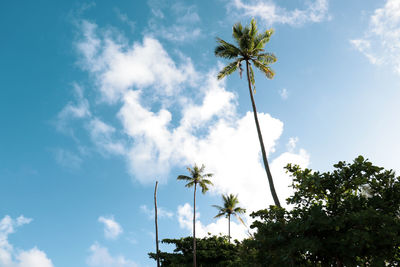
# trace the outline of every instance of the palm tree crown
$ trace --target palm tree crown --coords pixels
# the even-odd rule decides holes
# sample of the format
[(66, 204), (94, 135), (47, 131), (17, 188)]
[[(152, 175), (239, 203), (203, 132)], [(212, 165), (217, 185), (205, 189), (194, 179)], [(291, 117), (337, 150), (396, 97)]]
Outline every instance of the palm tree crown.
[(219, 72), (218, 79), (220, 79), (231, 74), (239, 68), (240, 77), (243, 70), (241, 64), (243, 60), (249, 63), (250, 80), (253, 86), (255, 85), (254, 72), (251, 63), (263, 73), (265, 74), (267, 78), (272, 79), (276, 73), (268, 66), (277, 60), (276, 56), (272, 53), (264, 53), (264, 47), (273, 33), (273, 29), (266, 30), (264, 33), (258, 33), (256, 22), (253, 18), (249, 26), (243, 27), (240, 22), (233, 26), (233, 37), (238, 45), (238, 47), (219, 38), (217, 38), (218, 45), (215, 49), (215, 54), (216, 56), (228, 59), (236, 59), (230, 63)]
[(217, 38), (218, 45), (215, 49), (215, 56), (227, 59), (235, 59), (222, 69), (219, 73), (217, 77), (221, 79), (231, 74), (238, 69), (241, 78), (243, 73), (242, 64), (243, 60), (246, 65), (246, 71), (249, 90), (256, 127), (261, 149), (263, 161), (269, 184), (271, 193), (276, 206), (280, 207), (280, 203), (276, 193), (266, 154), (260, 127), (258, 120), (257, 112), (253, 92), (255, 92), (255, 83), (254, 72), (252, 66), (253, 65), (263, 73), (265, 74), (267, 78), (272, 79), (274, 75), (274, 71), (268, 66), (277, 60), (274, 54), (264, 52), (264, 47), (273, 33), (272, 28), (262, 33), (258, 33), (256, 22), (253, 18), (250, 24), (251, 25), (244, 27), (239, 22), (233, 26), (233, 37), (238, 46), (236, 46), (225, 41), (220, 38)]
[(205, 167), (203, 164), (200, 168), (195, 164), (193, 168), (187, 167), (188, 172), (189, 170), (190, 176), (183, 175), (179, 175), (176, 180), (181, 180), (189, 182), (184, 186), (189, 188), (193, 186), (198, 184), (201, 188), (202, 189), (202, 193), (204, 194), (209, 190), (208, 186), (214, 184), (209, 180), (205, 178), (207, 177), (211, 177), (214, 175), (210, 173), (204, 174), (203, 173), (205, 169)]
[(218, 218), (224, 216), (229, 219), (228, 220), (229, 225), (228, 230), (228, 235), (230, 241), (230, 219), (231, 215), (235, 215), (240, 222), (245, 225), (244, 221), (240, 218), (239, 214), (242, 214), (246, 212), (246, 210), (242, 208), (237, 206), (239, 203), (238, 196), (236, 195), (231, 194), (229, 195), (222, 195), (223, 201), (223, 207), (216, 205), (212, 206), (218, 209), (218, 214), (213, 218)]

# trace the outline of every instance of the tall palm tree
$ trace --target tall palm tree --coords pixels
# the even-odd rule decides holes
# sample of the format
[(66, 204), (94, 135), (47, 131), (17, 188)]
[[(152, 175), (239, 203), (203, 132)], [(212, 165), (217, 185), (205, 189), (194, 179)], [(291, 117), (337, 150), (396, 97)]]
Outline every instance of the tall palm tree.
[(218, 209), (218, 214), (213, 218), (218, 218), (224, 216), (229, 219), (228, 220), (228, 231), (229, 243), (231, 238), (230, 231), (230, 225), (231, 215), (235, 215), (240, 222), (245, 225), (245, 224), (238, 214), (244, 214), (246, 210), (242, 208), (237, 206), (239, 203), (238, 196), (236, 195), (231, 194), (229, 195), (222, 195), (223, 201), (223, 207), (216, 205), (212, 206)]
[(195, 231), (196, 209), (196, 194), (197, 186), (198, 184), (201, 188), (203, 194), (204, 194), (209, 190), (208, 186), (213, 185), (211, 181), (205, 178), (211, 177), (214, 175), (210, 173), (204, 174), (205, 167), (203, 164), (200, 168), (195, 164), (193, 168), (187, 167), (188, 172), (189, 170), (190, 176), (183, 175), (179, 175), (176, 180), (182, 180), (188, 182), (185, 186), (189, 188), (193, 186), (194, 186), (194, 190), (193, 213), (193, 266), (196, 267), (196, 241)]
[(218, 46), (215, 49), (215, 56), (230, 59), (234, 59), (234, 61), (230, 63), (221, 70), (218, 75), (218, 79), (221, 79), (239, 69), (240, 78), (242, 75), (242, 62), (244, 62), (246, 66), (246, 71), (250, 96), (260, 145), (262, 153), (263, 162), (268, 178), (270, 189), (275, 205), (280, 207), (280, 203), (276, 193), (266, 154), (257, 114), (253, 91), (255, 92), (255, 82), (252, 64), (262, 72), (267, 78), (272, 79), (274, 75), (274, 71), (268, 66), (277, 60), (274, 54), (270, 53), (264, 52), (264, 47), (273, 33), (272, 28), (262, 33), (258, 33), (256, 22), (253, 18), (249, 26), (243, 27), (240, 22), (233, 26), (233, 37), (238, 46), (229, 43), (217, 37)]

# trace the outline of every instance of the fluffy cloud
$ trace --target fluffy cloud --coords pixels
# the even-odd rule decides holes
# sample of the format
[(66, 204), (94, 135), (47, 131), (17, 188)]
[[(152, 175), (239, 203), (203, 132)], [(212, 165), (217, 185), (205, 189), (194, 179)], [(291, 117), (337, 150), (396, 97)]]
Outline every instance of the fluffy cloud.
[(137, 267), (138, 265), (134, 262), (130, 260), (125, 259), (125, 257), (120, 255), (115, 257), (111, 255), (110, 254), (107, 248), (100, 246), (97, 242), (90, 247), (90, 250), (91, 254), (87, 259), (87, 263), (89, 266), (98, 267)]
[[(237, 95), (226, 89), (225, 81), (216, 81), (216, 69), (204, 74), (195, 70), (189, 58), (181, 57), (176, 61), (169, 55), (160, 42), (151, 37), (144, 37), (143, 41), (129, 45), (123, 38), (113, 39), (108, 34), (102, 34), (95, 24), (82, 22), (83, 37), (77, 45), (82, 56), (80, 63), (83, 68), (88, 71), (102, 100), (98, 105), (112, 105), (112, 111), (119, 123), (119, 127), (113, 127), (101, 119), (91, 117), (92, 122), (88, 130), (94, 140), (103, 140), (95, 143), (100, 147), (111, 147), (104, 144), (119, 144), (115, 150), (126, 159), (129, 171), (135, 179), (143, 183), (149, 183), (155, 180), (165, 182), (172, 168), (205, 163), (208, 172), (214, 172), (212, 194), (230, 193), (239, 194), (241, 205), (249, 211), (257, 210), (273, 203), (262, 161), (253, 113), (237, 114)], [(307, 166), (310, 158), (304, 149), (295, 150), (295, 144), (286, 152), (271, 159), (283, 130), (283, 122), (265, 113), (258, 113), (266, 150), (270, 161), (275, 184), (282, 204), (290, 191), (287, 186), (292, 182), (282, 168), (289, 162)], [(226, 225), (221, 218), (215, 225)], [(184, 85), (187, 90), (180, 90)]]
[(104, 234), (107, 239), (115, 239), (123, 233), (123, 230), (119, 223), (115, 221), (114, 217), (113, 216), (109, 217), (104, 217), (102, 216), (98, 218), (98, 221), (104, 224)]
[(395, 72), (400, 73), (400, 2), (396, 0), (387, 0), (384, 6), (375, 10), (373, 14), (370, 18), (369, 25), (363, 37), (358, 39), (350, 40), (350, 43), (358, 50), (365, 55), (372, 64), (386, 64), (392, 66)]
[(35, 247), (29, 250), (14, 249), (13, 245), (9, 243), (8, 238), (9, 234), (15, 233), (15, 229), (25, 224), (29, 224), (32, 220), (32, 219), (21, 216), (16, 219), (12, 219), (10, 216), (6, 215), (0, 222), (0, 266), (5, 267), (54, 267), (51, 261), (44, 252), (40, 250)]
[(279, 6), (272, 0), (263, 1), (257, 0), (249, 1), (235, 0), (227, 7), (237, 10), (240, 15), (259, 18), (269, 25), (276, 24), (287, 24), (293, 26), (300, 26), (311, 21), (311, 23), (320, 22), (329, 19), (328, 10), (328, 0), (316, 0), (313, 2), (307, 1), (307, 6), (303, 9), (288, 10), (285, 8)]
[(142, 44), (137, 42), (131, 46), (122, 41), (118, 42), (111, 37), (110, 34), (104, 33), (101, 39), (96, 30), (98, 25), (83, 20), (82, 25), (84, 39), (76, 45), (83, 58), (80, 65), (95, 75), (95, 80), (100, 90), (101, 94), (103, 100), (110, 103), (115, 103), (126, 93), (128, 89), (133, 87), (142, 88), (156, 84), (157, 86), (153, 88), (159, 94), (166, 97), (178, 93), (184, 81), (195, 80), (192, 63), (189, 59), (184, 59), (182, 64), (178, 67), (175, 63), (156, 39), (149, 37), (145, 37)]

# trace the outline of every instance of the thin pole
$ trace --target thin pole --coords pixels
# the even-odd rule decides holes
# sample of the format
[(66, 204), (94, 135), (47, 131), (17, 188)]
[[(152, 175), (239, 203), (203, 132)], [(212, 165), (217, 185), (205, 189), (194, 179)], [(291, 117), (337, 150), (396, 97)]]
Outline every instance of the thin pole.
[(157, 213), (157, 191), (158, 181), (156, 181), (154, 193), (154, 197), (155, 213), (155, 219), (156, 237), (156, 253), (157, 267), (160, 267), (159, 254), (159, 247), (158, 234), (158, 230)]
[(196, 209), (196, 191), (197, 183), (195, 183), (194, 192), (194, 206), (193, 223), (193, 266), (195, 267), (197, 266), (196, 255), (196, 236), (195, 227)]

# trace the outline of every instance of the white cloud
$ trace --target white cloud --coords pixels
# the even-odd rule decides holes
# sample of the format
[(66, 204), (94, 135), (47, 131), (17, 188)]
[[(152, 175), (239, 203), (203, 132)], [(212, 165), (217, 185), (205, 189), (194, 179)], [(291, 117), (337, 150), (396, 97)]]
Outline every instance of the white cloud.
[(18, 254), (17, 259), (18, 263), (19, 262), (16, 266), (21, 267), (53, 267), (52, 260), (48, 259), (45, 253), (35, 247), (35, 248), (32, 249), (27, 251), (22, 251)]
[[(237, 112), (237, 95), (226, 90), (224, 81), (216, 81), (216, 69), (206, 73), (197, 72), (190, 63), (190, 75), (186, 75), (182, 65), (177, 64), (158, 41), (153, 38), (145, 37), (143, 43), (135, 42), (133, 46), (118, 43), (105, 35), (101, 38), (94, 33), (88, 33), (84, 26), (84, 36), (81, 47), (87, 47), (88, 53), (82, 63), (93, 77), (98, 89), (98, 93), (108, 102), (120, 107), (116, 117), (122, 123), (120, 128), (98, 127), (108, 133), (107, 142), (124, 144), (124, 150), (119, 153), (126, 158), (129, 171), (135, 179), (143, 183), (148, 183), (157, 180), (165, 182), (172, 167), (182, 167), (196, 163), (206, 165), (208, 171), (216, 174), (212, 179), (215, 186), (210, 189), (212, 194), (231, 193), (238, 194), (243, 207), (250, 211), (261, 209), (273, 203), (261, 157), (259, 144), (252, 111), (240, 116)], [(309, 155), (301, 149), (296, 153), (292, 151), (281, 155), (275, 155), (275, 160), (270, 160), (272, 172), (281, 202), (285, 199), (279, 195), (280, 189), (286, 192), (289, 178), (283, 171), (283, 161), (293, 160), (305, 167), (309, 161)], [(283, 123), (265, 113), (258, 113), (268, 158), (272, 155), (283, 130)], [(187, 90), (170, 89), (175, 85), (187, 86)], [(161, 70), (173, 73), (167, 78), (160, 75)], [(146, 60), (160, 66), (160, 70), (150, 66)], [(106, 78), (114, 75), (123, 75), (117, 79)], [(195, 84), (191, 83), (192, 76), (198, 78)], [(116, 70), (139, 70), (123, 73)], [(95, 24), (89, 29), (97, 29)], [(160, 78), (158, 83), (154, 77)], [(190, 58), (183, 61), (190, 62)]]
[(365, 55), (372, 64), (385, 64), (393, 67), (394, 71), (400, 74), (400, 2), (396, 0), (387, 0), (384, 6), (375, 10), (373, 14), (370, 18), (369, 25), (362, 38), (350, 40), (350, 43), (359, 51)]
[(350, 43), (358, 50), (366, 56), (369, 61), (373, 64), (378, 65), (382, 64), (382, 59), (372, 54), (371, 49), (371, 43), (369, 40), (357, 39), (353, 39), (355, 40), (350, 40)]
[(259, 0), (247, 1), (235, 0), (228, 5), (229, 9), (233, 8), (239, 11), (239, 15), (259, 18), (269, 25), (276, 24), (287, 24), (293, 26), (300, 26), (306, 23), (315, 23), (330, 19), (328, 12), (328, 0), (316, 0), (312, 2), (308, 1), (305, 8), (301, 10), (301, 9), (288, 10), (285, 8), (278, 6), (274, 1), (270, 0), (263, 1)]
[(107, 217), (100, 216), (98, 219), (98, 221), (104, 224), (104, 232), (105, 238), (110, 239), (115, 239), (119, 237), (123, 232), (123, 230), (119, 223), (115, 221), (114, 217), (113, 216)]
[(100, 246), (97, 242), (90, 247), (90, 250), (91, 254), (87, 259), (86, 263), (90, 266), (95, 267), (137, 267), (138, 265), (134, 262), (130, 260), (128, 260), (123, 256), (122, 255), (114, 256), (110, 255), (110, 254), (107, 248)]
[(118, 19), (123, 22), (127, 24), (129, 27), (131, 32), (134, 32), (136, 25), (136, 23), (130, 19), (129, 18), (127, 14), (121, 12), (121, 10), (117, 8), (114, 9), (117, 15)]
[(288, 90), (286, 88), (282, 88), (284, 89), (279, 90), (279, 94), (283, 100), (286, 100), (288, 98), (289, 94)]
[(115, 128), (105, 123), (98, 118), (94, 118), (88, 123), (88, 128), (92, 140), (101, 150), (112, 154), (121, 155), (125, 153), (124, 144), (120, 141), (115, 141), (116, 138), (112, 137), (116, 131)]
[[(162, 207), (157, 207), (157, 214), (158, 218), (172, 218), (173, 216), (173, 212), (169, 211)], [(147, 218), (154, 219), (155, 217), (155, 213), (154, 208), (151, 209), (146, 206), (148, 205), (141, 205), (140, 207), (141, 211), (147, 215), (149, 217)]]
[(291, 152), (293, 152), (296, 147), (298, 140), (299, 140), (298, 137), (290, 137), (288, 142), (286, 146), (288, 151)]
[(73, 130), (67, 125), (70, 120), (76, 119), (80, 119), (85, 118), (91, 116), (90, 109), (88, 101), (84, 96), (83, 88), (74, 82), (73, 86), (73, 90), (75, 101), (75, 103), (70, 102), (57, 114), (56, 128), (61, 132), (69, 134), (73, 137)]
[[(171, 4), (165, 2), (161, 4), (161, 1), (148, 1), (154, 17), (149, 20), (149, 34), (174, 42), (190, 42), (197, 39), (203, 35), (202, 31), (198, 24), (201, 20), (196, 10), (196, 6), (192, 5), (187, 5), (182, 2), (175, 2)], [(173, 23), (168, 22), (163, 10), (168, 10), (168, 13), (172, 13)]]
[(9, 243), (8, 238), (9, 235), (15, 233), (16, 228), (29, 223), (33, 220), (20, 215), (17, 219), (13, 219), (7, 215), (0, 221), (0, 266), (5, 267), (54, 267), (51, 261), (44, 252), (40, 250), (35, 247), (29, 250), (14, 249), (13, 245)]
[(137, 42), (131, 46), (121, 41), (113, 40), (109, 35), (104, 34), (102, 40), (97, 34), (97, 25), (86, 21), (82, 21), (83, 39), (77, 44), (77, 48), (84, 57), (80, 64), (97, 78), (95, 80), (100, 90), (101, 94), (103, 100), (109, 103), (114, 103), (122, 98), (129, 88), (136, 88), (138, 89), (155, 85), (153, 89), (163, 96), (170, 97), (180, 91), (182, 83), (191, 80), (196, 80), (194, 73), (194, 69), (190, 59), (186, 58), (180, 66), (177, 66), (161, 45), (159, 41), (151, 37), (145, 37), (142, 44)]
[(55, 158), (58, 164), (59, 164), (64, 167), (75, 169), (81, 168), (80, 167), (83, 161), (81, 157), (78, 155), (68, 150), (60, 148), (54, 150)]

